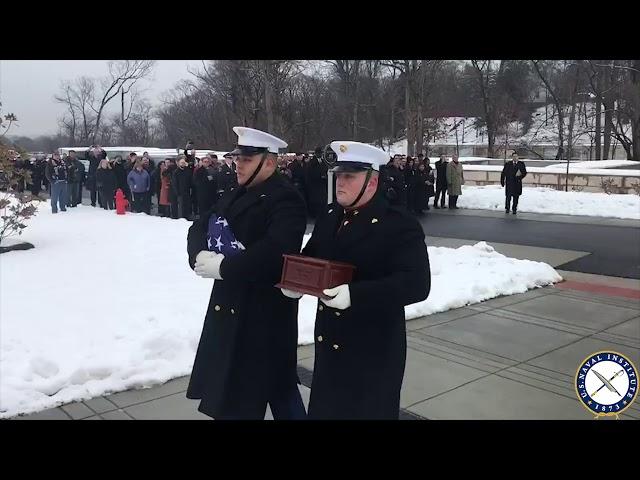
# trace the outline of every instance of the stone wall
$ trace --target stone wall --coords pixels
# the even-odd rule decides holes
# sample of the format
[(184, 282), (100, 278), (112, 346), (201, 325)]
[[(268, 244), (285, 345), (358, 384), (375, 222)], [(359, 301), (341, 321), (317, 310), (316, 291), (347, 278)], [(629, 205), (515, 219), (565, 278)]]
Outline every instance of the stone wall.
[[(636, 194), (635, 186), (640, 191), (640, 173), (634, 176), (628, 176), (593, 174), (568, 174), (568, 185), (569, 191), (604, 192), (603, 182), (610, 182), (609, 192), (621, 194)], [(546, 187), (564, 191), (567, 174), (560, 173), (539, 173), (529, 172), (523, 181), (523, 185), (529, 187)], [(479, 186), (500, 184), (500, 172), (492, 171), (464, 170), (465, 185), (475, 185)]]

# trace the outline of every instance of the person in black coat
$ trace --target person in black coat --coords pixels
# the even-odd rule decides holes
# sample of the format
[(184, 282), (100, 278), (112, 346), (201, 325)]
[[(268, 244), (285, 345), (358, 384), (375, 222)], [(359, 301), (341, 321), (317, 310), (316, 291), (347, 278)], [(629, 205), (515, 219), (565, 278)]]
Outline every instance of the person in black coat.
[[(447, 181), (446, 176), (447, 164), (446, 155), (441, 155), (439, 159), (435, 164), (435, 168), (436, 186), (434, 202), (434, 208), (438, 209), (441, 208), (447, 208), (445, 205), (445, 196), (447, 192)], [(438, 207), (438, 199), (441, 198), (440, 205)]]
[(238, 185), (237, 181), (236, 166), (233, 160), (234, 156), (229, 153), (224, 155), (224, 162), (220, 165), (219, 172), (217, 179), (218, 187), (218, 198), (221, 198), (225, 194), (234, 190)]
[(327, 165), (321, 160), (321, 151), (316, 153), (311, 157), (306, 170), (306, 174), (305, 183), (307, 188), (308, 202), (308, 207), (309, 215), (314, 219), (322, 211), (327, 203), (328, 170)]
[(406, 208), (407, 204), (407, 188), (405, 175), (402, 164), (403, 161), (400, 155), (395, 155), (393, 159), (392, 165), (388, 165), (384, 170), (383, 187), (384, 193), (387, 199), (392, 206), (397, 206)]
[(201, 162), (201, 166), (196, 170), (193, 179), (196, 190), (198, 206), (198, 210), (202, 215), (213, 206), (217, 200), (217, 193), (218, 189), (217, 182), (218, 173), (216, 168), (211, 163), (211, 159), (208, 157), (204, 157)]
[[(323, 291), (331, 299), (319, 299), (315, 322), (315, 360), (308, 414), (308, 419), (399, 419), (400, 395), (406, 360), (406, 331), (404, 306), (426, 300), (430, 291), (430, 268), (424, 233), (418, 221), (404, 209), (390, 206), (384, 196), (377, 192), (379, 167), (386, 159), (386, 153), (372, 146), (355, 142), (332, 142), (332, 149), (339, 153), (335, 169), (337, 180), (337, 202), (329, 205), (316, 222), (311, 237), (301, 255), (351, 264), (355, 269), (351, 282)], [(298, 299), (300, 294), (284, 289), (282, 294)]]
[(65, 160), (68, 171), (68, 207), (75, 207), (79, 204), (81, 204), (81, 197), (82, 185), (85, 180), (85, 166), (77, 159), (75, 150), (70, 150), (69, 155)]
[[(86, 187), (90, 192), (91, 204), (94, 208), (96, 205), (96, 197), (98, 193), (96, 182), (96, 172), (101, 160), (107, 158), (106, 152), (99, 146), (94, 145), (86, 152), (85, 156), (89, 161), (89, 168), (86, 177)], [(98, 202), (102, 208), (103, 204), (100, 197), (98, 195)]]
[(102, 203), (104, 209), (113, 210), (114, 208), (114, 198), (117, 185), (117, 179), (109, 161), (105, 159), (101, 161), (99, 168), (96, 170), (96, 185), (101, 197)]
[(295, 159), (290, 163), (288, 167), (291, 172), (291, 180), (294, 186), (300, 193), (302, 197), (306, 200), (305, 170), (305, 166), (303, 162), (303, 158), (302, 154), (296, 153)]
[[(276, 171), (277, 149), (287, 144), (266, 133), (243, 127), (233, 127), (239, 138), (237, 170), (239, 187), (228, 193), (210, 210), (193, 223), (188, 235), (188, 250), (189, 264), (199, 276), (216, 279), (214, 285), (187, 392), (187, 398), (201, 400), (198, 410), (217, 419), (263, 419), (268, 403), (275, 419), (300, 419), (305, 417), (304, 406), (297, 385), (297, 302), (285, 297), (274, 285), (280, 281), (284, 254), (295, 254), (299, 252), (306, 226), (304, 202), (297, 191)], [(237, 240), (244, 248), (237, 253), (227, 250), (225, 256), (217, 253), (216, 246), (221, 237), (210, 238), (219, 224), (228, 226)], [(263, 147), (251, 147), (254, 142)]]
[(416, 184), (418, 180), (417, 177), (417, 166), (415, 160), (411, 157), (407, 158), (406, 166), (403, 171), (405, 175), (405, 183), (407, 187), (407, 204), (409, 212), (417, 213), (416, 197), (415, 192)]
[(414, 211), (419, 214), (423, 214), (425, 210), (429, 210), (429, 199), (434, 193), (433, 182), (434, 184), (434, 179), (431, 167), (428, 164), (428, 158), (427, 161), (419, 164), (418, 169), (416, 173), (413, 193), (414, 195), (413, 199)]
[(125, 167), (122, 157), (118, 155), (116, 156), (112, 165), (112, 169), (116, 177), (116, 190), (121, 189), (126, 198), (130, 201), (132, 198), (129, 186), (127, 181), (127, 177), (128, 173)]
[(510, 213), (511, 199), (513, 197), (513, 214), (517, 213), (518, 200), (520, 195), (522, 194), (522, 180), (527, 174), (526, 167), (524, 163), (518, 160), (518, 156), (515, 151), (512, 155), (512, 161), (505, 163), (501, 176), (501, 184), (504, 188), (506, 184), (505, 195), (506, 195), (505, 206), (505, 212)]
[(192, 172), (185, 158), (180, 158), (178, 161), (178, 168), (173, 172), (171, 185), (177, 204), (178, 218), (184, 218), (190, 221), (191, 213), (191, 204)]
[(86, 180), (86, 169), (83, 163), (75, 156), (75, 152), (73, 152), (73, 162), (75, 166), (77, 184), (75, 190), (72, 194), (74, 195), (73, 200), (73, 206), (82, 205), (82, 192), (83, 186)]
[(31, 191), (33, 196), (38, 196), (42, 189), (43, 185), (43, 180), (46, 180), (45, 173), (46, 162), (44, 159), (36, 157), (35, 161), (31, 164)]

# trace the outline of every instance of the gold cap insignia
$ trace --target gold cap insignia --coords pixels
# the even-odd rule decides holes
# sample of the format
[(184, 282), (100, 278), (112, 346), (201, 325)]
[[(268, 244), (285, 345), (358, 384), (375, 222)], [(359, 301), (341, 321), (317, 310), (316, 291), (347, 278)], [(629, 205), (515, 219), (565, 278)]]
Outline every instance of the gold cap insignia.
[(347, 146), (343, 144), (341, 145), (340, 145), (339, 149), (341, 150), (339, 151), (343, 153), (347, 151)]

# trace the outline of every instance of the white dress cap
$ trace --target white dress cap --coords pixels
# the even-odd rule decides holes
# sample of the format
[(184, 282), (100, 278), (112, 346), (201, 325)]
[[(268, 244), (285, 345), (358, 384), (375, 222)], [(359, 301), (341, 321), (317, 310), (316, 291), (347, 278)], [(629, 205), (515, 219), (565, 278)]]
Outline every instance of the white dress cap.
[(238, 147), (248, 147), (267, 148), (269, 152), (277, 154), (279, 153), (279, 149), (285, 148), (289, 145), (282, 140), (266, 132), (247, 127), (237, 126), (232, 129), (238, 136)]
[(336, 167), (340, 167), (342, 162), (344, 166), (352, 166), (357, 167), (360, 163), (362, 168), (372, 168), (378, 172), (381, 165), (386, 165), (389, 160), (389, 155), (381, 149), (368, 144), (351, 141), (333, 141), (330, 145), (337, 155)]

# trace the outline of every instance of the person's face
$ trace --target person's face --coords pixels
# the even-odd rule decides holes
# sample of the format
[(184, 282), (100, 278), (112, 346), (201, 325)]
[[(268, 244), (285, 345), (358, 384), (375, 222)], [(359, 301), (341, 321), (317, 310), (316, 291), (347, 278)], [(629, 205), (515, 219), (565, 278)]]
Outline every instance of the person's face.
[[(239, 185), (245, 185), (260, 163), (263, 153), (258, 153), (251, 156), (240, 155), (235, 157), (237, 179)], [(270, 154), (265, 161), (265, 164), (255, 179), (259, 182), (264, 176), (265, 168), (266, 164), (272, 156)]]
[(181, 159), (178, 163), (178, 167), (182, 169), (184, 169), (187, 165), (187, 161), (185, 159)]
[(129, 159), (131, 163), (135, 163), (136, 162), (138, 157), (137, 156), (136, 154), (135, 156), (133, 156), (129, 157)]
[(512, 157), (513, 162), (517, 162), (518, 160), (518, 156), (517, 154), (513, 154)]
[(209, 158), (206, 158), (202, 159), (201, 163), (203, 167), (207, 168), (211, 166), (211, 160)]
[(420, 171), (424, 171), (425, 169), (425, 165), (423, 164), (419, 164), (419, 167), (418, 167)]
[(71, 152), (70, 151), (69, 156), (71, 159), (71, 160), (75, 160), (76, 156), (76, 153), (75, 152)]
[[(339, 204), (344, 207), (352, 204), (359, 194), (366, 177), (366, 171), (361, 171), (357, 172), (336, 172), (336, 198)], [(374, 192), (377, 187), (378, 180), (377, 177), (372, 177), (369, 181), (362, 199), (360, 200), (363, 202), (367, 200), (367, 197)]]
[(458, 163), (458, 157), (457, 155), (453, 155), (452, 158), (453, 162)]

